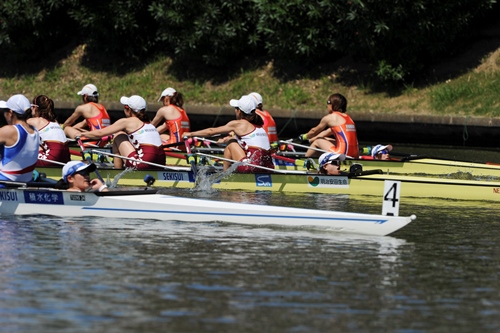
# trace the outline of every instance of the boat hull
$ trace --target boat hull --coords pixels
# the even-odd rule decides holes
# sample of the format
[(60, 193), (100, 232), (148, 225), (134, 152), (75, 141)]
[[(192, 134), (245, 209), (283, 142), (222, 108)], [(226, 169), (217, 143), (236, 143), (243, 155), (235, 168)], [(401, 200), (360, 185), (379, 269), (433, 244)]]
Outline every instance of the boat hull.
[(0, 189), (0, 214), (27, 215), (42, 214), (66, 217), (82, 217), (86, 216), (131, 219), (145, 219), (172, 220), (188, 222), (204, 222), (217, 221), (247, 225), (275, 225), (299, 228), (312, 228), (336, 232), (383, 236), (395, 232), (415, 219), (415, 216), (405, 217), (377, 215), (319, 210), (225, 202), (202, 199), (178, 197), (169, 195), (146, 193), (142, 191), (120, 191), (119, 195), (113, 192), (93, 193), (63, 191), (51, 189)]
[[(425, 158), (417, 156), (411, 156), (403, 158), (386, 161), (365, 159), (348, 159), (342, 162), (341, 171), (349, 171), (350, 167), (355, 164), (359, 164), (365, 169), (381, 169), (385, 174), (406, 175), (432, 175), (447, 176), (455, 174), (468, 174), (472, 177), (488, 180), (495, 179), (500, 181), (500, 165), (439, 159), (431, 158)], [(273, 159), (276, 169), (281, 170), (289, 170), (308, 171), (304, 166), (304, 158), (299, 152), (287, 155), (278, 155)], [(190, 167), (182, 152), (173, 152), (166, 156), (166, 164), (179, 167)], [(204, 158), (205, 163), (209, 165), (222, 165), (220, 161), (217, 161), (216, 157), (221, 156), (221, 150), (212, 149), (200, 150), (215, 157), (213, 158)], [(96, 159), (99, 155), (94, 151), (93, 155)], [(79, 159), (80, 155), (74, 155), (73, 159)], [(199, 164), (203, 157), (197, 156)], [(297, 156), (302, 157), (297, 159), (298, 163), (293, 162)], [(106, 152), (110, 152), (110, 149), (102, 149)]]
[[(212, 176), (204, 177), (199, 171), (197, 183), (192, 172), (183, 170), (156, 170), (123, 172), (123, 170), (105, 169), (100, 169), (100, 173), (103, 178), (116, 182), (121, 186), (143, 187), (144, 183), (143, 179), (149, 174), (157, 180), (152, 186), (161, 187), (186, 188), (196, 188), (205, 189), (210, 188), (230, 190), (286, 192), (309, 193), (324, 193), (358, 195), (372, 195), (379, 196), (383, 194), (385, 180), (399, 181), (403, 184), (401, 198), (438, 198), (462, 200), (491, 201), (500, 201), (500, 182), (453, 179), (433, 177), (422, 177), (385, 174), (369, 175), (356, 177), (319, 175), (311, 173), (307, 174), (288, 174), (284, 173), (266, 174), (231, 174), (226, 177), (216, 181), (210, 180)], [(39, 172), (46, 174), (50, 178), (57, 179), (61, 177), (60, 168), (38, 168)]]

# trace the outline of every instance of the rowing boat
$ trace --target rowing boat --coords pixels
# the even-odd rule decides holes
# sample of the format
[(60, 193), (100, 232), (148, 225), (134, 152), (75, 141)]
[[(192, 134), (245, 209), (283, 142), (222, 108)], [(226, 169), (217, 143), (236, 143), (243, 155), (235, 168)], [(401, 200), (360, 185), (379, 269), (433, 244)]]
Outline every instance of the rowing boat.
[[(100, 174), (110, 183), (119, 183), (123, 186), (143, 186), (144, 178), (149, 175), (156, 179), (154, 186), (161, 187), (184, 188), (197, 188), (210, 187), (216, 189), (255, 191), (346, 194), (351, 195), (373, 195), (378, 196), (382, 193), (385, 180), (398, 181), (404, 184), (404, 189), (401, 194), (401, 198), (438, 198), (464, 200), (489, 201), (500, 201), (500, 182), (470, 179), (458, 179), (439, 177), (410, 176), (385, 174), (380, 170), (367, 170), (361, 173), (350, 173), (338, 176), (319, 175), (318, 173), (281, 170), (277, 173), (242, 174), (218, 171), (209, 167), (202, 167), (198, 169), (198, 179), (195, 178), (193, 173), (189, 167), (168, 166), (163, 170), (117, 170), (98, 164)], [(52, 179), (61, 179), (61, 168), (44, 167), (36, 169), (41, 173)]]
[(155, 190), (124, 190), (95, 193), (89, 192), (73, 192), (47, 188), (16, 187), (0, 189), (0, 214), (27, 215), (42, 214), (66, 217), (82, 217), (86, 216), (110, 218), (174, 220), (185, 222), (204, 222), (217, 221), (247, 225), (264, 225), (268, 226), (277, 225), (298, 228), (310, 228), (336, 232), (383, 236), (390, 234), (406, 225), (416, 218), (415, 215), (407, 217), (367, 214), (285, 207), (216, 201), (196, 198), (189, 198), (162, 194)]
[[(500, 165), (442, 159), (431, 158), (415, 155), (410, 155), (399, 158), (385, 161), (381, 160), (359, 159), (347, 159), (342, 161), (341, 170), (347, 172), (354, 165), (359, 165), (365, 169), (381, 169), (385, 174), (404, 175), (414, 175), (445, 176), (457, 174), (467, 174), (477, 179), (490, 180), (493, 178), (500, 180)], [(304, 153), (296, 152), (277, 152), (273, 157), (275, 168), (279, 170), (285, 170), (308, 171), (308, 169), (316, 167), (317, 160), (307, 159), (304, 157)], [(222, 164), (218, 157), (222, 157), (222, 149), (218, 148), (197, 148), (192, 151), (199, 154), (197, 157), (197, 165), (221, 166)], [(184, 167), (190, 167), (183, 152), (167, 152), (166, 161), (166, 165), (170, 165)], [(110, 153), (110, 149), (101, 148), (103, 149), (95, 149), (94, 158), (96, 160), (105, 156), (98, 153), (99, 150)], [(80, 159), (81, 156), (74, 155), (73, 159)]]

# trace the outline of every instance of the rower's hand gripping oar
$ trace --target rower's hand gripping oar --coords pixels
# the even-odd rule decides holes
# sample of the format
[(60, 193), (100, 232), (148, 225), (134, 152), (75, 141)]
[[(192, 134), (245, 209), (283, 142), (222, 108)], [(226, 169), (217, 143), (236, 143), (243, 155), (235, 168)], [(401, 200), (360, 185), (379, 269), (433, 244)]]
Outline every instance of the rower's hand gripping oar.
[[(78, 144), (80, 147), (83, 159), (89, 162), (89, 164), (93, 164), (92, 158), (91, 154), (87, 151), (80, 137), (78, 136), (74, 139), (76, 139)], [(95, 171), (94, 171), (98, 179), (104, 184), (106, 184), (106, 183), (101, 176), (99, 172), (96, 167)]]
[(191, 168), (193, 173), (194, 179), (196, 179), (197, 173), (196, 158), (194, 154), (192, 153), (191, 148), (191, 144), (193, 141), (193, 139), (186, 136), (183, 139), (185, 143), (186, 151), (186, 158), (187, 162), (191, 165)]

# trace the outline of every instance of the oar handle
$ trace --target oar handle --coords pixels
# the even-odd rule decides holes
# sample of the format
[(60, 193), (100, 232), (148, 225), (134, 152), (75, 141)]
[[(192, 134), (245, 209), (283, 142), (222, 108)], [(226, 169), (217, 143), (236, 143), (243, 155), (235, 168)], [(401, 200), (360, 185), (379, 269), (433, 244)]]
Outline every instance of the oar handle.
[[(82, 156), (84, 160), (86, 160), (91, 164), (93, 163), (92, 158), (90, 153), (88, 153), (80, 137), (76, 137), (76, 139), (79, 145), (82, 152)], [(104, 184), (106, 184), (96, 167), (95, 171), (94, 171), (98, 179)]]
[(194, 141), (193, 138), (190, 138), (186, 136), (183, 139), (185, 143), (186, 151), (187, 155), (186, 156), (187, 163), (191, 165), (192, 172), (196, 180), (197, 170), (196, 163), (196, 159), (191, 150), (191, 145), (193, 142)]

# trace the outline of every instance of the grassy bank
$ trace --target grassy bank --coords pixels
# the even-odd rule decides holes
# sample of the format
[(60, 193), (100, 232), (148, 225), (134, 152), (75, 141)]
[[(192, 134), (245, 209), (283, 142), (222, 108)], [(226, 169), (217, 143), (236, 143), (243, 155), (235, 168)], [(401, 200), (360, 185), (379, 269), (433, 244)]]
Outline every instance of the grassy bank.
[(349, 73), (348, 67), (338, 67), (326, 72), (319, 78), (304, 75), (299, 79), (283, 81), (274, 76), (272, 63), (248, 70), (237, 72), (228, 79), (220, 83), (206, 80), (179, 80), (169, 71), (170, 62), (169, 58), (162, 58), (124, 74), (117, 74), (100, 71), (93, 71), (80, 64), (85, 51), (85, 46), (78, 46), (71, 54), (55, 64), (31, 74), (25, 74), (14, 77), (0, 77), (0, 98), (4, 99), (15, 93), (24, 93), (29, 99), (39, 94), (46, 94), (56, 101), (80, 101), (76, 93), (85, 83), (95, 83), (100, 90), (102, 102), (110, 101), (117, 102), (122, 95), (140, 94), (149, 102), (156, 102), (161, 91), (170, 85), (184, 94), (186, 107), (189, 111), (189, 105), (227, 105), (230, 98), (236, 98), (255, 90), (263, 95), (265, 109), (310, 110), (324, 110), (327, 97), (334, 92), (343, 93), (349, 100), (349, 110), (383, 113), (393, 113), (484, 116), (489, 117), (500, 117), (500, 49), (484, 58), (479, 66), (451, 79), (422, 87), (405, 86), (399, 94), (392, 96), (384, 92), (375, 92), (357, 75), (356, 83), (344, 84), (342, 78)]

